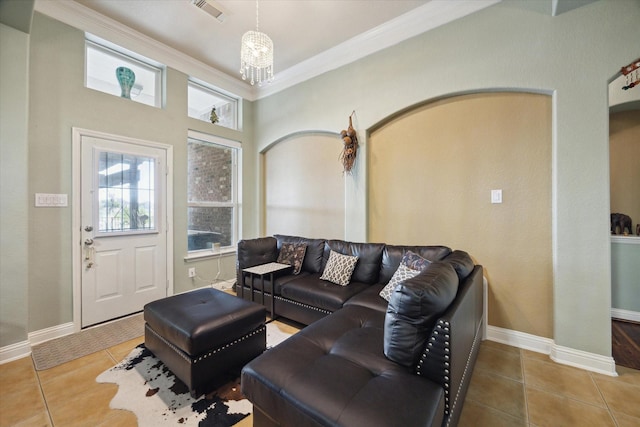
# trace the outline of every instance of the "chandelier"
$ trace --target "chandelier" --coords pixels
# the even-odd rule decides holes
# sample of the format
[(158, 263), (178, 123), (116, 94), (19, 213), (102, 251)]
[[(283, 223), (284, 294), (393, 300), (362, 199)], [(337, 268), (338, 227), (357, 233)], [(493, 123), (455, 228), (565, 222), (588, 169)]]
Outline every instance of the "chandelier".
[(241, 67), (240, 71), (243, 80), (250, 78), (251, 85), (254, 85), (256, 81), (260, 87), (263, 81), (273, 82), (273, 44), (270, 38), (266, 34), (259, 32), (259, 13), (258, 0), (256, 0), (256, 31), (248, 31), (243, 35), (241, 43)]

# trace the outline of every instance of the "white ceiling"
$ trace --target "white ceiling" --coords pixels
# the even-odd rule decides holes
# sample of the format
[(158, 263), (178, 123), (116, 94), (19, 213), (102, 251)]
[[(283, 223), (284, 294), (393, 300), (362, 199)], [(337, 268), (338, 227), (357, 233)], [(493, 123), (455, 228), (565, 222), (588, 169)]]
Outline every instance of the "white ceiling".
[[(255, 99), (278, 91), (412, 37), (495, 4), (503, 0), (259, 0), (260, 30), (270, 36), (274, 44), (274, 59), (275, 83), (261, 87), (250, 87), (248, 82), (243, 82), (239, 73), (240, 61), (240, 40), (245, 31), (256, 29), (256, 2), (252, 0), (208, 0), (225, 15), (222, 23), (187, 0), (36, 0), (35, 9), (43, 13), (204, 80), (215, 80), (224, 89), (249, 99)], [(568, 10), (595, 0), (537, 0), (520, 4), (535, 6), (539, 12), (555, 15), (561, 6)]]
[(252, 0), (209, 0), (217, 8), (224, 12), (225, 20), (221, 22), (192, 4), (190, 0), (35, 0), (35, 10), (191, 75), (218, 85), (223, 89), (249, 99), (257, 99), (349, 63), (409, 38), (497, 3), (502, 0), (259, 0), (260, 30), (270, 36), (274, 44), (275, 82), (259, 88), (241, 80), (240, 71), (240, 40), (245, 31), (256, 29), (256, 2)]
[[(216, 0), (211, 3), (224, 12), (225, 20), (221, 22), (192, 4), (190, 0), (76, 0), (77, 2), (180, 51), (234, 77), (239, 77), (241, 36), (248, 30), (256, 30), (256, 2), (252, 0)], [(275, 47), (274, 66), (276, 74), (353, 37), (425, 4), (427, 0), (260, 0), (259, 5), (260, 30), (271, 37)]]

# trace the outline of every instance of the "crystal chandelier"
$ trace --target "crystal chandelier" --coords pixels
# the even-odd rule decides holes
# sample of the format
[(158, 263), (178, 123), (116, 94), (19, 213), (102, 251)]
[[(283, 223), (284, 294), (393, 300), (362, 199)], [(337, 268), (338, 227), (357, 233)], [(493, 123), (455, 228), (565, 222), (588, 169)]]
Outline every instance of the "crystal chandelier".
[(240, 71), (243, 80), (250, 78), (251, 85), (254, 85), (256, 81), (260, 87), (263, 81), (273, 82), (273, 44), (270, 38), (266, 34), (259, 32), (259, 14), (258, 1), (256, 0), (256, 31), (248, 31), (243, 35), (241, 45), (241, 67)]

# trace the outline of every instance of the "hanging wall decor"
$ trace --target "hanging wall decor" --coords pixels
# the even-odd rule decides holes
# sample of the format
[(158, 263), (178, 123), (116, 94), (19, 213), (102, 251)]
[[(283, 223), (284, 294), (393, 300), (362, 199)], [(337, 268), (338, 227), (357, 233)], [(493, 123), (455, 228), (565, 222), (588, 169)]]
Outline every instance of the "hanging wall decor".
[(621, 72), (626, 78), (626, 85), (622, 87), (623, 90), (627, 90), (635, 87), (640, 86), (640, 58), (627, 65), (621, 68)]
[(349, 118), (349, 125), (347, 129), (340, 132), (344, 145), (340, 156), (340, 160), (343, 166), (343, 172), (350, 173), (355, 162), (358, 146), (358, 142), (356, 132), (352, 124), (352, 118), (356, 111), (353, 111)]

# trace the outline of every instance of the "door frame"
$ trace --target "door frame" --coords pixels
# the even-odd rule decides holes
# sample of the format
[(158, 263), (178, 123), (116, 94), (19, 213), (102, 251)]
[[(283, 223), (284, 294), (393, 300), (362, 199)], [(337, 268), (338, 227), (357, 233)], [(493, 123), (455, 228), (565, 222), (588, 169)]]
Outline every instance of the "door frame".
[(82, 280), (82, 231), (81, 208), (81, 160), (82, 140), (84, 136), (110, 140), (116, 142), (145, 146), (164, 150), (166, 154), (165, 188), (166, 192), (165, 226), (166, 240), (166, 258), (167, 296), (173, 295), (174, 290), (173, 269), (173, 146), (166, 144), (81, 128), (72, 127), (72, 192), (71, 196), (72, 212), (72, 291), (73, 313), (73, 329), (75, 333), (81, 330)]

